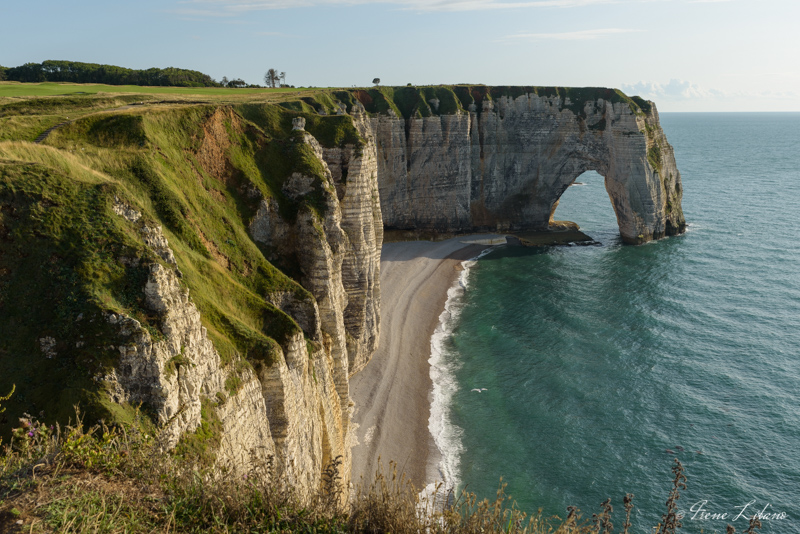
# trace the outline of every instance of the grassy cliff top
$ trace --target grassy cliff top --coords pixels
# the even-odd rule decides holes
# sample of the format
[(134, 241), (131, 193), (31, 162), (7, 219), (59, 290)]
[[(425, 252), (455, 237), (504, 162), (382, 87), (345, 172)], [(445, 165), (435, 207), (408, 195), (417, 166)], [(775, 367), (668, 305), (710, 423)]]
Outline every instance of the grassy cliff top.
[[(292, 129), (292, 119), (305, 115), (308, 130), (327, 146), (362, 143), (349, 117), (328, 116), (268, 103), (211, 103), (169, 102), (140, 95), (109, 94), (17, 98), (0, 104), (0, 332), (0, 390), (18, 391), (7, 404), (9, 415), (44, 412), (46, 421), (67, 421), (74, 404), (81, 403), (89, 420), (127, 420), (132, 408), (113, 404), (97, 378), (113, 368), (118, 353), (112, 348), (121, 342), (104, 321), (107, 313), (125, 314), (138, 320), (156, 341), (161, 336), (160, 321), (143, 305), (148, 263), (164, 262), (144, 244), (139, 225), (161, 226), (177, 259), (181, 280), (201, 313), (203, 323), (229, 371), (231, 388), (238, 384), (235, 375), (252, 362), (271, 361), (280, 353), (278, 347), (301, 329), (293, 319), (264, 300), (273, 291), (292, 291), (301, 301), (313, 298), (298, 282), (299, 271), (292, 258), (269, 262), (270, 251), (253, 241), (247, 229), (263, 198), (275, 198), (285, 219), (291, 221), (303, 206), (322, 213), (323, 165)], [(319, 192), (294, 201), (283, 194), (282, 183), (296, 171), (313, 178)], [(143, 214), (138, 224), (129, 223), (112, 210), (117, 198)], [(59, 125), (40, 145), (30, 142), (53, 125)], [(2, 425), (5, 435), (15, 419), (9, 416)]]
[(126, 99), (130, 103), (141, 101), (200, 102), (212, 104), (267, 103), (278, 104), (297, 112), (334, 115), (341, 104), (349, 112), (358, 100), (369, 113), (379, 114), (391, 111), (402, 117), (441, 115), (453, 114), (467, 110), (472, 103), (479, 104), (486, 100), (495, 100), (502, 97), (515, 98), (528, 94), (560, 98), (563, 105), (579, 114), (585, 101), (594, 101), (601, 98), (613, 102), (627, 103), (635, 111), (650, 112), (650, 103), (639, 97), (626, 95), (618, 89), (597, 87), (519, 86), (495, 86), (464, 84), (428, 86), (380, 86), (364, 88), (308, 88), (252, 89), (117, 86), (93, 84), (42, 83), (36, 84), (9, 82), (0, 82), (0, 105), (17, 102), (35, 97), (58, 97), (85, 95), (94, 95), (106, 98)]
[(515, 99), (525, 95), (536, 95), (543, 98), (559, 98), (562, 108), (570, 110), (577, 115), (582, 114), (586, 102), (601, 99), (615, 103), (624, 103), (629, 105), (634, 112), (649, 112), (650, 106), (646, 101), (638, 97), (629, 97), (617, 89), (594, 87), (574, 88), (562, 87), (528, 86), (451, 85), (453, 86), (428, 86), (380, 87), (334, 91), (334, 95), (347, 104), (349, 110), (353, 100), (358, 100), (369, 113), (384, 114), (392, 111), (398, 116), (406, 118), (439, 115), (449, 115), (467, 111), (474, 103), (480, 112), (483, 102), (506, 98)]

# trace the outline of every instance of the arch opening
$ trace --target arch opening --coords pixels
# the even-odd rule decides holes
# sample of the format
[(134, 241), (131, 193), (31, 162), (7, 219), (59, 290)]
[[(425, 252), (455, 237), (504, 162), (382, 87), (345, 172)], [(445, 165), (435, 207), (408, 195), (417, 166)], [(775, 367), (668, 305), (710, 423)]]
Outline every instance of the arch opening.
[(604, 176), (593, 170), (589, 170), (582, 173), (573, 180), (556, 201), (552, 209), (550, 225), (552, 229), (576, 230), (586, 235), (591, 239), (597, 241), (619, 238), (620, 232), (616, 213), (607, 190)]

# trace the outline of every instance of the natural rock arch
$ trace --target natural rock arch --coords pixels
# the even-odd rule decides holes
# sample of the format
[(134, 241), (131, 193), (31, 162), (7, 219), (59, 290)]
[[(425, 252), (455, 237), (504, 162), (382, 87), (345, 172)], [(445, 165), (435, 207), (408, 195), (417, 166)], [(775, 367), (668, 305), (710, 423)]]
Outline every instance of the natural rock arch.
[(557, 201), (569, 185), (586, 170), (594, 170), (604, 176), (606, 188), (616, 214), (621, 237), (628, 243), (640, 243), (683, 232), (686, 225), (681, 208), (681, 183), (672, 148), (661, 130), (655, 105), (642, 101), (642, 107), (626, 101), (587, 100), (581, 109), (565, 98), (527, 93), (515, 98), (502, 97), (472, 106), (472, 111), (446, 115), (403, 119), (384, 116), (371, 119), (378, 150), (378, 176), (384, 225), (388, 228), (433, 230), (447, 232), (547, 230)]

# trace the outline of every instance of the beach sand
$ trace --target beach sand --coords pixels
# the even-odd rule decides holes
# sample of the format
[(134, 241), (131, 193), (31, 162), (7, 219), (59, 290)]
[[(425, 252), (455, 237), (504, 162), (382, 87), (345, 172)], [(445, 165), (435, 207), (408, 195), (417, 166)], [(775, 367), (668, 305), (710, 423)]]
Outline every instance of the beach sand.
[(381, 461), (385, 473), (389, 473), (389, 461), (396, 461), (398, 473), (402, 472), (420, 490), (438, 478), (435, 467), (438, 463), (438, 451), (428, 429), (432, 388), (430, 372), (431, 339), (447, 300), (447, 292), (459, 275), (462, 261), (471, 259), (487, 248), (487, 244), (469, 244), (488, 238), (504, 240), (501, 236), (467, 236), (438, 242), (419, 241), (383, 244), (381, 262), (381, 319), (379, 347), (366, 367), (350, 379), (350, 393), (355, 405), (353, 417), (357, 445), (353, 447), (352, 478), (354, 485), (371, 483)]

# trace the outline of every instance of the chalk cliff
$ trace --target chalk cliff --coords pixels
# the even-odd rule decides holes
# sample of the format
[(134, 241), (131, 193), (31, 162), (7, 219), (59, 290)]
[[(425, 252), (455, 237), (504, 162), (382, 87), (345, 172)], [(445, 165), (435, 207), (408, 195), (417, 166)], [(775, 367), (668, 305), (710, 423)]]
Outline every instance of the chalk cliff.
[(683, 232), (685, 224), (681, 208), (681, 182), (672, 149), (662, 131), (654, 103), (630, 99), (612, 90), (599, 90), (578, 92), (532, 89), (492, 95), (492, 88), (477, 87), (465, 93), (460, 106), (451, 109), (451, 113), (436, 113), (437, 99), (425, 110), (426, 101), (417, 102), (417, 112), (403, 116), (389, 114), (373, 117), (370, 122), (378, 148), (378, 171), (382, 212), (386, 229), (421, 229), (448, 232), (547, 230), (562, 192), (583, 172), (593, 169), (605, 177), (606, 188), (617, 217), (621, 236), (626, 242), (639, 243)]
[[(52, 145), (17, 154), (9, 144), (0, 148), (0, 325), (12, 335), (0, 339), (2, 382), (31, 384), (8, 404), (9, 409), (67, 422), (73, 403), (81, 403), (87, 422), (130, 420), (137, 405), (158, 426), (161, 446), (205, 463), (246, 475), (255, 465), (272, 462), (276, 475), (307, 495), (321, 486), (323, 469), (338, 458), (341, 489), (349, 487), (351, 446), (349, 376), (366, 364), (377, 344), (380, 318), (379, 263), (382, 234), (375, 151), (366, 117), (332, 117), (309, 128), (346, 134), (346, 143), (327, 138), (325, 147), (306, 129), (302, 116), (274, 106), (197, 106), (168, 111), (108, 115), (64, 127), (47, 140)], [(27, 307), (20, 318), (16, 301), (50, 301), (51, 305)], [(80, 162), (67, 154), (78, 145)], [(48, 270), (30, 267), (44, 263)]]
[[(358, 129), (368, 137), (364, 145), (323, 148), (312, 135), (304, 131), (305, 120), (295, 119), (296, 140), (310, 147), (323, 169), (320, 191), (324, 197), (324, 215), (309, 206), (300, 210), (293, 224), (281, 216), (279, 207), (273, 199), (263, 200), (250, 225), (251, 236), (278, 256), (298, 258), (301, 284), (314, 296), (313, 309), (305, 310), (283, 295), (268, 296), (280, 308), (297, 319), (314, 348), (309, 356), (300, 336), (289, 361), (302, 365), (289, 365), (289, 369), (300, 367), (297, 377), (290, 379), (282, 366), (265, 367), (260, 375), (266, 399), (278, 391), (283, 396), (279, 420), (270, 422), (274, 433), (278, 430), (279, 442), (287, 444), (284, 457), (298, 459), (308, 456), (310, 444), (321, 447), (322, 452), (296, 470), (318, 486), (320, 470), (333, 458), (341, 457), (345, 484), (349, 483), (350, 463), (350, 417), (349, 376), (365, 365), (376, 348), (379, 324), (379, 264), (382, 229), (377, 190), (374, 146), (364, 124)], [(284, 193), (295, 200), (313, 191), (311, 177), (296, 173), (283, 185)], [(314, 386), (304, 368), (310, 355), (314, 363)], [(286, 387), (305, 380), (305, 389)], [(324, 394), (321, 398), (315, 389), (321, 389)]]

